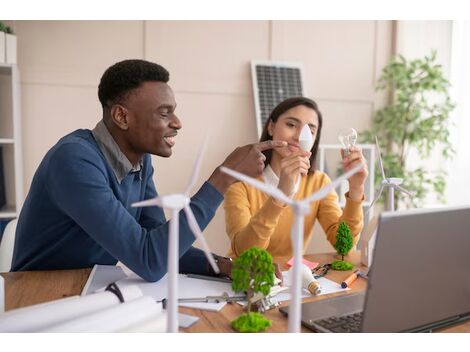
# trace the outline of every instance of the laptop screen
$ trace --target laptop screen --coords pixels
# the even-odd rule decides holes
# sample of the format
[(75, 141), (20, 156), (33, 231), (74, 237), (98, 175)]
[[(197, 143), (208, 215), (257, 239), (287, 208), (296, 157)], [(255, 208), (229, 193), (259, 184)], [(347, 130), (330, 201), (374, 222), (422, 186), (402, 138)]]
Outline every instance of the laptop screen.
[(369, 279), (364, 311), (362, 332), (384, 332), (407, 331), (439, 321), (470, 313), (470, 207), (427, 210), (414, 210), (382, 213), (379, 223), (377, 241), (375, 248), (373, 265), (369, 273)]

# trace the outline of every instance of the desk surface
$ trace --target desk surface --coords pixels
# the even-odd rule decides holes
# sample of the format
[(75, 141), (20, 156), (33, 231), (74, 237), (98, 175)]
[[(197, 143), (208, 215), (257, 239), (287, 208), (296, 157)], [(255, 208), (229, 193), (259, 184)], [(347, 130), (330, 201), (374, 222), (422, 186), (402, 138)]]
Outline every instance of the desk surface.
[[(92, 269), (78, 269), (72, 270), (1, 273), (5, 280), (5, 310), (9, 310), (80, 294)], [(184, 332), (233, 332), (230, 326), (230, 322), (238, 317), (242, 312), (242, 308), (237, 304), (227, 304), (220, 312), (212, 312), (190, 308), (180, 307), (180, 312), (200, 317), (199, 321), (188, 329), (180, 329)], [(277, 309), (273, 309), (265, 313), (266, 317), (273, 321), (269, 332), (287, 332), (287, 318)], [(470, 321), (461, 324), (438, 330), (442, 332), (470, 332)], [(305, 255), (306, 259), (322, 263), (327, 263), (333, 260), (334, 254)], [(332, 281), (340, 282), (352, 272), (341, 272), (330, 270), (326, 277)], [(365, 291), (366, 285), (366, 280), (359, 278), (351, 287), (351, 292)], [(359, 252), (355, 252), (346, 258), (359, 267)], [(323, 299), (339, 293), (317, 297), (307, 298), (303, 302)], [(306, 328), (302, 327), (302, 332), (312, 332)], [(288, 301), (281, 304), (287, 305)]]

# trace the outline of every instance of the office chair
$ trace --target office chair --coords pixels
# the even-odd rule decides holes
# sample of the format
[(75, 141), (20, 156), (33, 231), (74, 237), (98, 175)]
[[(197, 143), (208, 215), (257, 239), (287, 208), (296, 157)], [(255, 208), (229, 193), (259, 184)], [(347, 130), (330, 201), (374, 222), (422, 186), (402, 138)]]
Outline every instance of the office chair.
[(0, 243), (0, 272), (6, 272), (10, 271), (12, 262), (15, 239), (17, 222), (17, 219), (12, 219), (7, 225), (4, 231), (3, 236)]

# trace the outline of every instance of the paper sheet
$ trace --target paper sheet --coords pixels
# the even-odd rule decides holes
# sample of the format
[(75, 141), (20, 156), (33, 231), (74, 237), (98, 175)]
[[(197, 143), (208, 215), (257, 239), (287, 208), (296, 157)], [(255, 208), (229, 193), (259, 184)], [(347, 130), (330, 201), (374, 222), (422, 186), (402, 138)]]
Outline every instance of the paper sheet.
[[(318, 266), (319, 263), (317, 262), (312, 262), (303, 258), (302, 259), (302, 263), (304, 264), (311, 269), (313, 269)], [(288, 266), (291, 267), (293, 266), (294, 258), (291, 258), (287, 263)]]
[(112, 283), (122, 279), (127, 276), (122, 267), (118, 266), (110, 265), (97, 265), (95, 264), (83, 289), (81, 294), (82, 296), (87, 295), (107, 286)]
[[(316, 280), (321, 284), (322, 292), (317, 296), (350, 290), (350, 288), (343, 289), (340, 284), (339, 284), (326, 278), (322, 277)], [(288, 289), (275, 295), (272, 299), (273, 302), (278, 302), (287, 301), (291, 299), (290, 286), (289, 277), (288, 279), (287, 271), (282, 272), (283, 278), (283, 287), (288, 287)], [(302, 288), (302, 293), (301, 298), (313, 297), (313, 295), (308, 291)], [(239, 304), (244, 306), (248, 303), (245, 301), (240, 301)]]
[[(321, 293), (317, 296), (350, 290), (350, 288), (343, 289), (340, 284), (325, 278), (321, 277), (316, 280), (320, 283), (322, 289)], [(291, 299), (291, 294), (288, 290), (287, 292), (282, 292), (275, 296), (275, 300), (280, 301), (278, 302), (289, 300)], [(310, 297), (314, 296), (308, 291), (304, 289), (302, 291), (302, 298)], [(283, 276), (285, 277), (285, 272), (283, 272)]]
[(199, 317), (187, 314), (181, 313), (178, 314), (179, 327), (185, 328), (189, 328), (190, 327), (196, 322), (199, 320)]
[[(140, 288), (144, 295), (153, 297), (156, 301), (160, 301), (167, 297), (167, 278), (166, 274), (160, 281), (151, 283), (147, 282), (125, 267), (115, 266), (95, 265), (82, 292), (87, 295), (105, 287), (110, 283), (117, 281), (120, 287), (127, 287), (131, 285), (136, 285)], [(232, 291), (230, 283), (189, 278), (181, 273), (178, 277), (178, 286), (179, 298), (196, 298), (210, 296), (219, 296), (226, 292), (231, 296), (236, 294)], [(196, 302), (194, 303), (180, 303), (179, 306), (194, 308), (212, 311), (219, 311), (225, 306), (226, 302), (214, 303)]]
[[(179, 298), (196, 298), (210, 296), (219, 296), (226, 292), (230, 296), (235, 295), (231, 288), (231, 284), (222, 282), (189, 278), (185, 275), (179, 273), (178, 278), (178, 286)], [(128, 285), (136, 285), (142, 290), (143, 294), (154, 298), (155, 300), (160, 301), (167, 297), (167, 275), (157, 282), (153, 283), (146, 282), (135, 274), (131, 274), (126, 278), (118, 281), (118, 285), (121, 287), (125, 287)], [(219, 311), (225, 306), (226, 302), (214, 303), (197, 302), (193, 303), (180, 303), (179, 306), (214, 311)]]

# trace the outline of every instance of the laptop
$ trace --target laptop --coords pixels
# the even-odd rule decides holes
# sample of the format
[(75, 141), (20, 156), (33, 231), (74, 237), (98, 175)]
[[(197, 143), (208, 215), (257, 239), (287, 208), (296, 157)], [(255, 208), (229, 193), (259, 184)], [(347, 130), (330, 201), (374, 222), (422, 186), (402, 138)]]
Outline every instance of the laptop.
[[(302, 325), (319, 332), (427, 332), (435, 329), (465, 321), (470, 319), (470, 207), (426, 209), (390, 212), (380, 214), (373, 264), (369, 272), (367, 289), (365, 293), (347, 294), (302, 304)], [(288, 307), (282, 307), (281, 311), (288, 315)]]

